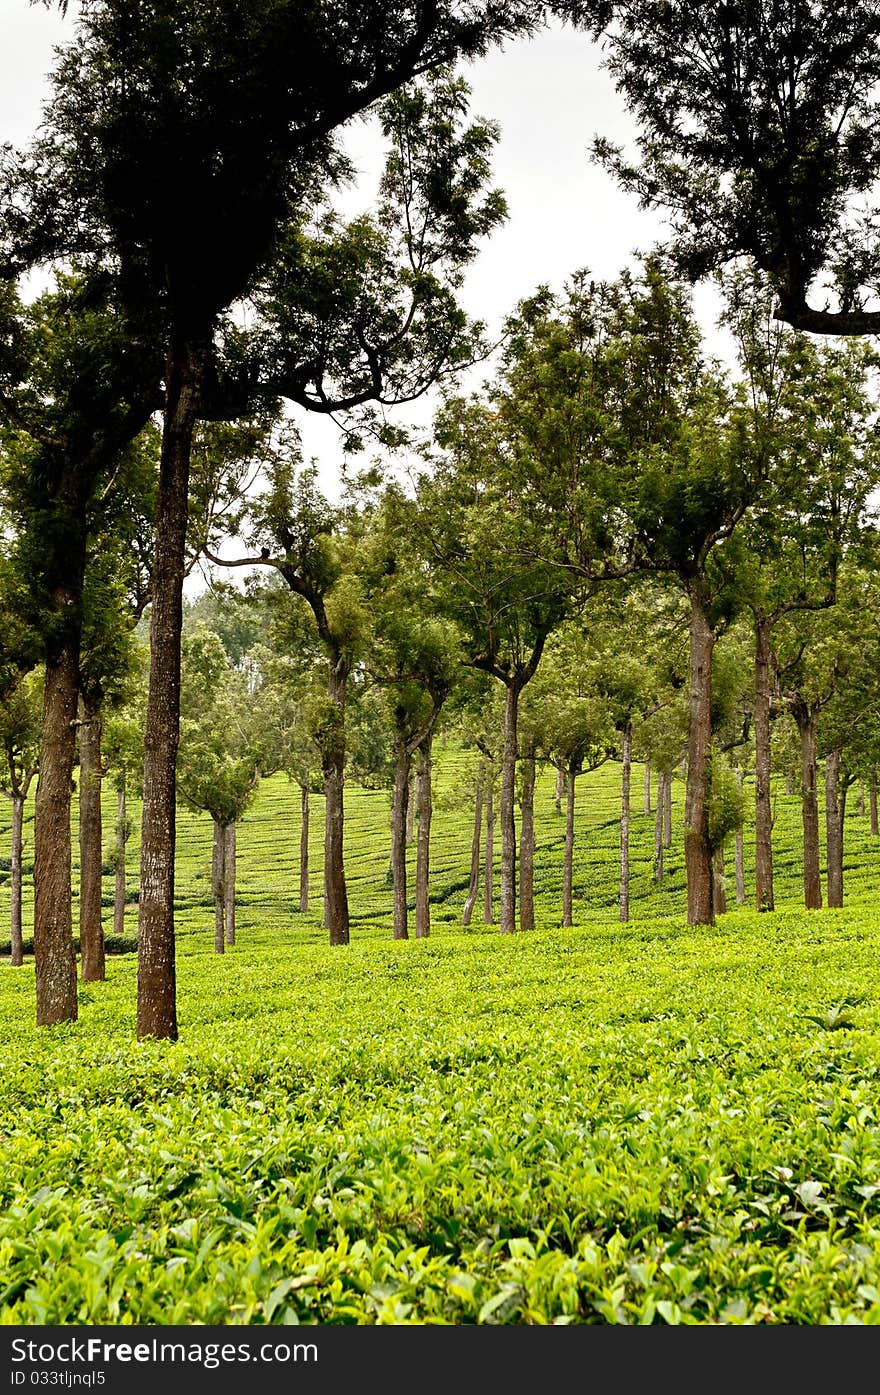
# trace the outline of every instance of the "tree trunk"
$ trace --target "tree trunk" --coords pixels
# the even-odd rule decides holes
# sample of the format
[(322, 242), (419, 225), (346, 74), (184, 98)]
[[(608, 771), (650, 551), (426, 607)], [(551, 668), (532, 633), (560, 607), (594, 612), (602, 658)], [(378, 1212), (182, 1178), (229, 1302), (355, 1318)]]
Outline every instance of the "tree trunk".
[(535, 753), (535, 742), (531, 740), (524, 754), (521, 817), (519, 883), (520, 909), (520, 927), (522, 931), (533, 930), (535, 925), (534, 902), (534, 858), (535, 844), (534, 821), (534, 795), (536, 774)]
[[(736, 902), (739, 907), (745, 903), (744, 845), (744, 838), (742, 824), (735, 829), (735, 885)], [(738, 784), (741, 789), (743, 782), (743, 772), (738, 770), (737, 775)]]
[(555, 794), (554, 798), (555, 806), (555, 812), (560, 815), (562, 814), (561, 802), (565, 787), (565, 772), (562, 766), (556, 766)]
[(619, 918), (621, 922), (629, 922), (630, 876), (630, 850), (629, 846), (630, 824), (630, 800), (632, 749), (632, 723), (628, 720), (623, 728), (621, 749), (622, 781), (620, 839), (620, 895)]
[(234, 946), (236, 938), (235, 898), (236, 888), (236, 859), (237, 825), (233, 822), (226, 827), (225, 834), (224, 880), (225, 890), (225, 937), (227, 946)]
[(827, 905), (832, 908), (843, 907), (843, 865), (842, 826), (840, 792), (841, 750), (834, 750), (827, 754), (825, 764), (826, 857), (827, 867)]
[(481, 770), (476, 783), (473, 835), (472, 840), (470, 875), (468, 891), (462, 914), (462, 927), (469, 927), (479, 891), (479, 885), (481, 850), (483, 791), (484, 772)]
[(433, 735), (430, 731), (420, 745), (421, 759), (418, 784), (418, 831), (416, 861), (416, 938), (428, 938), (430, 931), (429, 877), (430, 863), (430, 836), (432, 813), (432, 766), (431, 755)]
[(864, 817), (866, 812), (865, 787), (864, 781), (860, 781), (857, 800), (857, 813), (859, 817)]
[(651, 779), (652, 775), (650, 763), (646, 761), (644, 772), (644, 792), (643, 811), (646, 816), (652, 814), (651, 786)]
[(406, 847), (410, 847), (414, 839), (416, 808), (418, 800), (418, 793), (415, 787), (416, 783), (411, 770), (409, 780), (407, 802), (406, 827), (405, 839)]
[(10, 932), (11, 946), (10, 963), (11, 967), (21, 967), (23, 963), (22, 896), (23, 879), (22, 868), (23, 846), (23, 829), (25, 798), (23, 794), (12, 794), (11, 859), (10, 875), (11, 889), (11, 903)]
[(567, 778), (566, 818), (563, 875), (563, 914), (562, 921), (563, 927), (571, 927), (573, 923), (573, 862), (575, 807), (575, 777), (572, 771), (568, 769)]
[(723, 844), (713, 850), (712, 859), (712, 884), (713, 912), (715, 916), (725, 914), (727, 909), (725, 875), (725, 861)]
[(391, 863), (393, 894), (393, 939), (408, 939), (407, 870), (406, 850), (407, 846), (408, 810), (410, 802), (410, 786), (411, 754), (407, 743), (404, 738), (397, 743), (392, 801), (391, 836)]
[(663, 847), (669, 849), (672, 844), (672, 771), (666, 772), (664, 787), (663, 832)]
[(878, 799), (877, 776), (876, 771), (872, 773), (869, 791), (869, 804), (870, 832), (872, 836), (880, 836), (880, 822), (878, 822)]
[(657, 884), (662, 883), (664, 868), (664, 845), (663, 832), (665, 819), (666, 797), (666, 785), (670, 777), (667, 772), (659, 771), (657, 778), (657, 804), (655, 818), (654, 843), (654, 877)]
[(350, 666), (338, 656), (328, 664), (328, 692), (334, 715), (325, 734), (322, 752), (322, 765), (325, 784), (324, 893), (325, 923), (331, 945), (348, 945), (350, 938), (349, 910), (344, 863), (344, 770), (346, 750), (345, 731), (346, 692)]
[(176, 765), (179, 736), (180, 684), (180, 647), (191, 448), (207, 356), (205, 347), (177, 340), (169, 353), (158, 495), (155, 554), (151, 586), (150, 665), (146, 716), (138, 936), (137, 1038), (177, 1039), (174, 907), (176, 823)]
[(309, 792), (307, 785), (301, 785), (301, 825), (300, 848), (299, 899), (299, 909), (301, 913), (307, 914), (309, 906), (309, 823), (310, 819)]
[(803, 880), (805, 905), (809, 910), (823, 907), (820, 871), (819, 826), (817, 787), (816, 738), (816, 714), (807, 703), (798, 698), (792, 705), (792, 713), (798, 729), (800, 742), (801, 788), (803, 842)]
[(786, 770), (784, 778), (784, 786), (786, 795), (794, 795), (794, 776), (791, 770)]
[(77, 711), (79, 672), (79, 628), (46, 665), (39, 775), (35, 799), (34, 860), (34, 954), (36, 974), (36, 1025), (49, 1025), (76, 1020), (78, 1012), (76, 964), (73, 937), (71, 867), (71, 797)]
[(485, 835), (483, 916), (484, 924), (493, 924), (494, 920), (493, 900), (494, 880), (494, 833), (495, 827), (494, 786), (494, 768), (491, 761), (488, 766), (486, 793), (486, 830)]
[(126, 881), (126, 847), (128, 836), (125, 783), (123, 777), (118, 792), (118, 804), (116, 830), (116, 864), (115, 869), (113, 933), (115, 937), (123, 937), (125, 927)]
[(83, 700), (81, 705), (82, 719), (79, 729), (80, 768), (79, 795), (80, 897), (80, 939), (81, 977), (83, 981), (102, 981), (106, 978), (104, 936), (102, 918), (102, 869), (101, 758), (102, 716), (100, 703), (93, 700)]
[(839, 875), (841, 907), (844, 900), (844, 864), (845, 838), (845, 814), (849, 785), (848, 780), (844, 779), (839, 784), (838, 836), (838, 843), (840, 863)]
[(215, 819), (213, 825), (212, 869), (211, 883), (214, 906), (214, 952), (223, 955), (225, 948), (225, 828)]
[(755, 754), (755, 904), (758, 911), (774, 909), (771, 786), (771, 736), (770, 643), (770, 625), (766, 619), (758, 618), (756, 624), (754, 700)]
[(516, 838), (515, 815), (515, 784), (518, 737), (517, 732), (520, 685), (513, 679), (506, 686), (500, 805), (501, 837), (500, 918), (500, 933), (513, 933), (516, 929)]
[(698, 582), (693, 582), (689, 589), (691, 605), (690, 640), (689, 720), (685, 817), (685, 854), (687, 885), (687, 918), (690, 925), (710, 924), (714, 923), (712, 860), (708, 822), (708, 804), (711, 746), (711, 673), (714, 635), (709, 622), (702, 590)]

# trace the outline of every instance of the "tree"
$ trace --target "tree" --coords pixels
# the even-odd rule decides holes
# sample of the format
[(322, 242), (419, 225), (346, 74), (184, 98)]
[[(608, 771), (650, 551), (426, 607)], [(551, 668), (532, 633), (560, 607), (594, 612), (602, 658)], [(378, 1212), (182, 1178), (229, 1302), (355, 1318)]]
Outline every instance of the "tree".
[(108, 487), (127, 447), (144, 426), (155, 403), (155, 366), (152, 347), (129, 338), (110, 283), (68, 274), (29, 306), (22, 306), (13, 287), (7, 286), (2, 305), (5, 348), (0, 403), (9, 443), (4, 483), (5, 505), (15, 533), (11, 556), (19, 578), (19, 599), (25, 623), (42, 638), (45, 678), (40, 768), (35, 801), (34, 903), (34, 943), (38, 1026), (74, 1020), (78, 1012), (72, 922), (70, 820), (87, 547), (99, 487)]
[(712, 852), (709, 824), (712, 724), (712, 658), (716, 638), (739, 603), (730, 540), (766, 473), (766, 459), (760, 439), (752, 433), (750, 413), (734, 388), (700, 362), (699, 337), (689, 302), (681, 286), (666, 281), (657, 262), (650, 260), (640, 281), (622, 278), (620, 333), (629, 370), (625, 397), (633, 406), (627, 432), (630, 437), (630, 508), (639, 567), (677, 576), (689, 604), (689, 702), (685, 842), (689, 924), (713, 923)]
[(500, 804), (501, 836), (500, 931), (511, 934), (516, 928), (515, 780), (518, 742), (518, 710), (522, 692), (536, 673), (548, 635), (570, 607), (572, 583), (564, 567), (544, 559), (556, 549), (552, 522), (532, 511), (522, 492), (523, 472), (490, 405), (475, 401), (449, 401), (437, 419), (437, 440), (444, 454), (431, 475), (420, 480), (419, 496), (433, 567), (445, 575), (443, 606), (462, 632), (468, 663), (504, 684), (505, 697)]
[(838, 566), (859, 532), (866, 501), (878, 478), (870, 378), (877, 364), (874, 352), (863, 344), (815, 346), (774, 322), (765, 284), (759, 277), (741, 275), (726, 278), (728, 306), (725, 318), (735, 331), (748, 386), (755, 429), (762, 435), (769, 469), (760, 499), (745, 518), (740, 538), (747, 550), (743, 568), (743, 600), (752, 613), (754, 630), (755, 822), (755, 896), (758, 909), (771, 910), (774, 905), (770, 787), (771, 755), (771, 658), (774, 629), (787, 613), (825, 608), (835, 603)]
[(393, 735), (394, 771), (392, 810), (391, 864), (393, 889), (393, 938), (408, 939), (407, 862), (407, 817), (413, 757), (420, 752), (416, 898), (416, 936), (421, 939), (428, 934), (428, 900), (427, 889), (431, 801), (431, 737), (461, 662), (459, 636), (454, 626), (440, 614), (414, 545), (414, 530), (421, 522), (412, 503), (394, 488), (387, 490), (366, 538), (368, 554), (360, 565), (378, 602), (373, 618), (370, 650), (365, 661), (372, 678), (385, 689)]
[(847, 791), (859, 777), (869, 777), (876, 764), (880, 745), (880, 656), (876, 626), (865, 626), (864, 615), (877, 613), (877, 573), (850, 566), (842, 575), (840, 597), (835, 615), (834, 634), (836, 683), (834, 693), (820, 716), (817, 732), (817, 751), (825, 757), (826, 854), (827, 905), (841, 908), (844, 903), (844, 840)]
[[(663, 208), (673, 228), (668, 249), (678, 270), (694, 280), (739, 256), (747, 256), (766, 274), (777, 298), (779, 315), (796, 328), (822, 334), (870, 334), (880, 328), (880, 312), (864, 307), (876, 287), (880, 260), (875, 211), (864, 206), (880, 171), (880, 144), (877, 137), (877, 84), (880, 77), (880, 18), (874, 5), (858, 0), (840, 4), (822, 0), (721, 0), (659, 4), (651, 0), (625, 0), (612, 6), (615, 17), (606, 35), (612, 78), (640, 127), (636, 160), (603, 138), (595, 142), (594, 153), (644, 205)], [(819, 308), (811, 298), (823, 298), (828, 284), (836, 296), (836, 308)]]
[(10, 879), (11, 903), (10, 935), (11, 945), (10, 964), (19, 968), (23, 962), (22, 916), (23, 856), (23, 832), (25, 803), (33, 780), (38, 771), (42, 706), (42, 673), (37, 672), (20, 675), (17, 682), (4, 684), (3, 698), (0, 704), (0, 745), (3, 751), (3, 765), (0, 771), (0, 791), (10, 799), (12, 813)]
[(79, 659), (79, 705), (77, 722), (79, 757), (80, 922), (81, 977), (84, 982), (102, 981), (105, 977), (104, 934), (102, 920), (102, 872), (103, 858), (101, 793), (104, 770), (102, 747), (106, 715), (125, 702), (137, 662), (132, 615), (121, 566), (113, 544), (119, 542), (105, 532), (96, 538), (84, 579), (82, 637)]
[(562, 897), (562, 925), (569, 928), (573, 923), (573, 900), (576, 780), (583, 772), (597, 769), (613, 755), (615, 746), (613, 719), (609, 707), (590, 682), (595, 676), (593, 636), (587, 627), (573, 622), (560, 631), (551, 642), (550, 661), (541, 674), (542, 740), (553, 761), (566, 771), (566, 802)]
[(143, 766), (143, 713), (140, 700), (142, 694), (145, 699), (148, 658), (144, 648), (139, 648), (137, 662), (139, 681), (126, 703), (111, 710), (103, 727), (102, 768), (105, 774), (110, 776), (117, 799), (117, 813), (114, 832), (114, 898), (113, 935), (119, 945), (125, 933), (125, 907), (127, 903), (126, 848), (132, 832), (132, 823), (127, 810), (128, 793), (133, 789), (140, 792), (139, 783)]
[[(305, 224), (327, 190), (348, 168), (335, 143), (339, 127), (412, 79), (539, 24), (543, 8), (525, 0), (503, 6), (394, 2), (380, 11), (350, 0), (329, 24), (322, 8), (307, 10), (293, 0), (268, 6), (260, 0), (227, 0), (207, 8), (197, 0), (152, 0), (133, 9), (121, 0), (93, 0), (80, 12), (78, 37), (58, 59), (44, 137), (9, 181), (19, 194), (6, 234), (20, 266), (69, 254), (72, 246), (118, 265), (127, 305), (152, 328), (165, 353), (164, 416), (151, 622), (151, 668), (146, 734), (140, 913), (138, 1036), (177, 1037), (173, 925), (175, 763), (179, 733), (181, 598), (192, 438), (197, 418), (238, 416), (251, 409), (255, 374), (235, 355), (241, 339), (230, 324), (221, 346), (217, 334), (227, 309), (253, 289), (280, 247), (282, 229)], [(315, 394), (303, 392), (314, 377), (316, 339), (312, 336), (298, 376), (285, 364), (285, 389), (306, 407), (321, 410), (382, 395), (386, 366), (407, 356), (396, 321), (386, 339), (348, 338), (333, 365), (343, 373), (337, 397), (329, 398), (322, 359)], [(288, 301), (339, 312), (307, 249), (289, 265)], [(478, 229), (442, 152), (432, 192), (471, 242)], [(415, 275), (417, 309), (437, 306), (437, 280)], [(450, 342), (446, 315), (436, 327), (441, 341)]]
[(187, 805), (210, 814), (213, 820), (212, 891), (215, 907), (214, 949), (219, 953), (235, 941), (235, 830), (254, 797), (260, 773), (258, 739), (251, 728), (252, 704), (246, 676), (232, 667), (218, 636), (209, 630), (196, 630), (184, 645), (184, 679), (178, 787)]

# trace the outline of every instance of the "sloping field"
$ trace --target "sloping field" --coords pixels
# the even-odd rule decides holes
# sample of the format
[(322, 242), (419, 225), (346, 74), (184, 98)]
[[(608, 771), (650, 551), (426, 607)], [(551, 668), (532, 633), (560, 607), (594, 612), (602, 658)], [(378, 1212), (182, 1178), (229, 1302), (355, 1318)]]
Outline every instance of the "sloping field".
[(808, 913), (797, 907), (796, 799), (778, 795), (780, 905), (774, 916), (734, 909), (711, 930), (685, 927), (680, 849), (662, 890), (650, 883), (653, 819), (635, 814), (633, 923), (616, 922), (617, 768), (608, 767), (581, 782), (576, 927), (558, 929), (562, 820), (555, 814), (549, 776), (539, 790), (538, 930), (506, 938), (480, 923), (458, 926), (469, 853), (469, 813), (452, 802), (456, 758), (450, 752), (439, 764), (431, 940), (392, 943), (387, 875), (388, 799), (383, 793), (350, 790), (349, 887), (354, 915), (351, 946), (330, 950), (319, 923), (319, 799), (315, 799), (315, 916), (294, 913), (299, 828), (293, 788), (268, 780), (240, 833), (239, 943), (223, 957), (212, 953), (208, 821), (181, 814), (179, 997), (182, 1040), (175, 1045), (134, 1042), (135, 958), (111, 955), (107, 982), (82, 988), (79, 1023), (50, 1030), (33, 1027), (33, 969), (0, 967), (0, 1045), (5, 1063), (0, 1122), (0, 1321), (11, 1323), (869, 1323), (880, 1321), (880, 925), (870, 889), (880, 877), (880, 843), (854, 811), (848, 820), (848, 909)]

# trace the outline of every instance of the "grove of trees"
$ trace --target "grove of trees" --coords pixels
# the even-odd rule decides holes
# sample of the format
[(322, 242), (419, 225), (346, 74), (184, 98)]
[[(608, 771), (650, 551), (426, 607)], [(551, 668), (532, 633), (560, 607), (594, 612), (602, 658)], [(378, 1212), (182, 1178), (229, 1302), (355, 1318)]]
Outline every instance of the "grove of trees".
[[(576, 780), (609, 761), (620, 766), (618, 918), (629, 921), (633, 761), (648, 764), (645, 813), (656, 813), (654, 877), (663, 880), (672, 772), (683, 772), (687, 923), (707, 927), (726, 910), (724, 867), (733, 845), (737, 900), (774, 912), (773, 783), (795, 770), (801, 799), (804, 908), (844, 904), (844, 811), (856, 785), (876, 835), (880, 749), (878, 367), (872, 344), (880, 246), (869, 201), (880, 166), (880, 23), (871, 4), (466, 3), (339, 4), (328, 26), (321, 6), (250, 0), (84, 0), (54, 66), (43, 124), (29, 149), (4, 151), (0, 171), (0, 745), (0, 786), (11, 807), (11, 967), (23, 965), (23, 823), (33, 798), (33, 948), (38, 1026), (77, 1019), (78, 982), (104, 979), (102, 783), (116, 791), (114, 936), (124, 937), (131, 800), (143, 811), (137, 885), (138, 1038), (176, 1039), (175, 844), (178, 803), (211, 819), (215, 951), (235, 946), (237, 831), (265, 777), (283, 772), (299, 787), (301, 853), (296, 905), (308, 913), (310, 797), (323, 796), (323, 927), (332, 948), (349, 944), (352, 919), (346, 870), (345, 785), (355, 779), (390, 792), (388, 937), (430, 935), (432, 755), (441, 736), (469, 753), (470, 880), (460, 914), (495, 920), (491, 889), (498, 828), (500, 933), (534, 930), (535, 769), (555, 769), (565, 836), (558, 923), (575, 923)], [(498, 128), (473, 112), (460, 66), (556, 17), (605, 42), (610, 72), (640, 130), (636, 155), (598, 138), (595, 154), (628, 190), (669, 216), (668, 241), (602, 281), (581, 266), (510, 307), (499, 345), (467, 311), (464, 275), (507, 214), (491, 165)], [(375, 117), (386, 155), (372, 206), (343, 218), (337, 194), (351, 179), (344, 129), (364, 112)], [(296, 423), (307, 412), (334, 417), (348, 462), (336, 501), (303, 451)], [(727, 367), (713, 358), (693, 305), (692, 282), (713, 275), (735, 356)], [(432, 393), (437, 405), (429, 430), (405, 429), (395, 409)], [(746, 792), (754, 801), (754, 887), (745, 887), (742, 847)], [(78, 929), (74, 923), (71, 814), (75, 787), (79, 818)], [(185, 581), (200, 568), (210, 584), (187, 602)], [(407, 846), (417, 841), (414, 899), (407, 882)], [(822, 797), (827, 871), (819, 874)]]

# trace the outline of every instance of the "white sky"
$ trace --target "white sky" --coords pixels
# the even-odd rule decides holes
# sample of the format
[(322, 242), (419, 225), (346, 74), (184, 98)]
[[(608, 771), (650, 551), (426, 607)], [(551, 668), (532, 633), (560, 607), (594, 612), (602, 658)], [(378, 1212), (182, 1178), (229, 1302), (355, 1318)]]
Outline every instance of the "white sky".
[[(509, 221), (492, 235), (468, 274), (463, 297), (467, 309), (495, 331), (518, 300), (545, 282), (558, 289), (572, 272), (585, 266), (598, 279), (615, 277), (639, 250), (647, 250), (663, 231), (656, 215), (641, 211), (586, 154), (594, 133), (627, 142), (634, 128), (601, 65), (601, 51), (592, 41), (568, 28), (555, 27), (536, 38), (511, 44), (469, 68), (474, 112), (497, 121), (502, 131), (494, 162), (496, 183), (505, 191), (509, 207)], [(24, 0), (0, 0), (0, 140), (24, 145), (38, 124), (53, 47), (73, 32), (72, 19)], [(341, 457), (336, 427), (326, 419), (300, 413), (305, 455), (319, 460), (324, 487), (331, 496), (337, 492)], [(357, 167), (374, 176), (380, 156), (369, 126), (354, 127), (350, 143)], [(710, 286), (696, 290), (696, 308), (714, 353), (726, 352), (714, 325), (716, 301)], [(429, 405), (421, 404), (411, 418), (423, 423), (429, 417)], [(476, 386), (483, 375), (477, 369), (471, 385)]]

